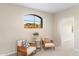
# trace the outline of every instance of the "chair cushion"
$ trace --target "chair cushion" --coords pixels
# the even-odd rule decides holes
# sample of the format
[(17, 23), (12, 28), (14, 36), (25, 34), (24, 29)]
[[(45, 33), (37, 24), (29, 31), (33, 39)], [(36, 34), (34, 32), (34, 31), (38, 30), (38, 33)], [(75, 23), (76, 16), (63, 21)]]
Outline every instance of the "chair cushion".
[(17, 40), (17, 46), (22, 46), (22, 40)]
[(24, 40), (22, 41), (23, 47), (27, 47), (26, 48), (30, 46), (30, 45), (28, 40)]
[(26, 48), (30, 46), (29, 41), (27, 40), (17, 40), (17, 46), (22, 46)]
[(45, 43), (45, 47), (55, 47), (55, 44), (53, 43)]
[(36, 50), (36, 47), (28, 47), (27, 50), (27, 55), (29, 55)]

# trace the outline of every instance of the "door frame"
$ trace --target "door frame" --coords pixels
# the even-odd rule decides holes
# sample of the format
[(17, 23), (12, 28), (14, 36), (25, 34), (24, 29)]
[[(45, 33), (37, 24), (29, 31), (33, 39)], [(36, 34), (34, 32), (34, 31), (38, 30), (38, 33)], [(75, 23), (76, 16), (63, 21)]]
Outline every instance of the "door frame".
[[(72, 18), (73, 20), (73, 27), (74, 25), (74, 16), (70, 17), (67, 17), (61, 18), (58, 25), (60, 38), (61, 42), (60, 44), (62, 48), (63, 44), (63, 42), (62, 38), (61, 29), (60, 29), (62, 21), (66, 20), (68, 18)], [(74, 37), (73, 38), (73, 49), (74, 47)], [(68, 41), (69, 40), (64, 40), (64, 42)], [(74, 36), (74, 32), (73, 31), (73, 36)]]

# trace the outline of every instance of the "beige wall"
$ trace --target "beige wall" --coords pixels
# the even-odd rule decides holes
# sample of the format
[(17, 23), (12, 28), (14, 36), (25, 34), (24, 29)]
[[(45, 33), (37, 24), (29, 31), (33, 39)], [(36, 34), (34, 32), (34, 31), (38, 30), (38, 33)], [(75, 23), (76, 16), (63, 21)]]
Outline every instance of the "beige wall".
[[(16, 49), (16, 40), (25, 39), (29, 39), (27, 40), (32, 41), (32, 33), (37, 32), (39, 32), (41, 36), (45, 36), (49, 38), (49, 39), (53, 39), (53, 19), (52, 15), (44, 12), (33, 10), (31, 9), (18, 6), (9, 4), (0, 4), (0, 54), (5, 54), (9, 52), (15, 51)], [(35, 29), (37, 30), (33, 29), (24, 29), (23, 20), (23, 16), (27, 14), (36, 14), (42, 17), (43, 18), (43, 22), (44, 26), (42, 29)]]
[(55, 28), (54, 33), (55, 31), (55, 36), (54, 37), (56, 40), (58, 45), (61, 45), (61, 41), (59, 33), (57, 29), (58, 29), (58, 25), (59, 21), (63, 18), (74, 17), (74, 29), (75, 27), (74, 34), (74, 40), (75, 48), (78, 49), (79, 49), (79, 17), (78, 19), (79, 15), (79, 6), (77, 6), (72, 8), (71, 8), (58, 13), (54, 15), (54, 22), (56, 23), (54, 23), (56, 27)]

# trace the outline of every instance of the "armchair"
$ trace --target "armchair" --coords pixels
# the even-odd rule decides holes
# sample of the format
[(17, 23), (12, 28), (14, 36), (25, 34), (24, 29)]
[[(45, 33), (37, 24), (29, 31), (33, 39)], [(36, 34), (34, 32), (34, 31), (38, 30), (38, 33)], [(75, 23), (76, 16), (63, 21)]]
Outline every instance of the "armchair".
[(42, 44), (43, 48), (51, 48), (55, 49), (55, 44), (53, 40), (48, 40), (48, 38), (42, 38)]
[[(23, 45), (23, 41), (21, 40), (20, 39), (17, 43), (17, 56), (20, 55), (27, 55), (28, 56), (32, 54), (32, 53), (36, 53), (36, 47), (34, 43), (30, 43), (27, 45), (30, 45), (26, 47), (24, 46)], [(26, 41), (26, 43), (27, 43), (27, 42)]]

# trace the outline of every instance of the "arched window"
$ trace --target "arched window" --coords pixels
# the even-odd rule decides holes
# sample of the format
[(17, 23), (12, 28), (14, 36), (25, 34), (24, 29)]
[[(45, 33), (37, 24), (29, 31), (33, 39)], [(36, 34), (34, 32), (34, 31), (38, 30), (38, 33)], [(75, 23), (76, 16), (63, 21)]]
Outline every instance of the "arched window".
[(43, 28), (43, 21), (42, 17), (39, 16), (34, 14), (27, 14), (29, 15), (25, 15), (24, 18), (24, 28)]

